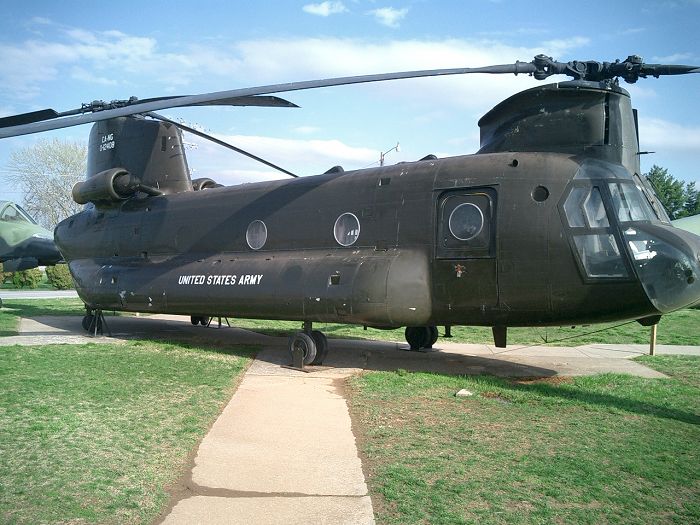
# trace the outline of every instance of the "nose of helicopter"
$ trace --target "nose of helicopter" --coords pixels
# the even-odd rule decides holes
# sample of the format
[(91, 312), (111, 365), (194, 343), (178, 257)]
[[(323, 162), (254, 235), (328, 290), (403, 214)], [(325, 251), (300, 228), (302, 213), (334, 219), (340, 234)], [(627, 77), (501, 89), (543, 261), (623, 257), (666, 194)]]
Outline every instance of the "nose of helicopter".
[(688, 232), (668, 226), (644, 225), (634, 225), (623, 232), (632, 254), (637, 273), (647, 295), (654, 306), (661, 313), (667, 313), (700, 302), (700, 237)]

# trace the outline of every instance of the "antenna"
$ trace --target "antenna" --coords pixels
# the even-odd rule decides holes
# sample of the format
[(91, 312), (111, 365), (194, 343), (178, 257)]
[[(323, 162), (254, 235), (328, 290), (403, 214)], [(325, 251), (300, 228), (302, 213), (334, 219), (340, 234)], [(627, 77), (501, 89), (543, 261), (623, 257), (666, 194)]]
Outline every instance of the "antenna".
[(385, 156), (392, 151), (400, 152), (400, 145), (398, 141), (396, 145), (397, 146), (395, 146), (384, 152), (380, 153), (380, 166), (384, 166)]

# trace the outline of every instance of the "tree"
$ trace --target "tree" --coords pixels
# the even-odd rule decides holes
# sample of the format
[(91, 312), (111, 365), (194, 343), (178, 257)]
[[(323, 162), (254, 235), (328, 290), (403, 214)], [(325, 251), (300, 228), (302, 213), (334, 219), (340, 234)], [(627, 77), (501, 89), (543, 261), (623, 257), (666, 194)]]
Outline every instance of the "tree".
[(72, 200), (71, 191), (75, 183), (83, 180), (86, 170), (87, 147), (84, 142), (55, 139), (51, 140), (41, 140), (32, 146), (16, 150), (11, 153), (6, 177), (12, 183), (18, 186), (24, 193), (23, 206), (42, 226), (51, 229), (63, 219), (80, 211), (82, 207)]
[(649, 172), (645, 174), (671, 219), (675, 219), (700, 213), (700, 203), (698, 193), (693, 182), (687, 184), (677, 179), (668, 173), (668, 169), (653, 165)]

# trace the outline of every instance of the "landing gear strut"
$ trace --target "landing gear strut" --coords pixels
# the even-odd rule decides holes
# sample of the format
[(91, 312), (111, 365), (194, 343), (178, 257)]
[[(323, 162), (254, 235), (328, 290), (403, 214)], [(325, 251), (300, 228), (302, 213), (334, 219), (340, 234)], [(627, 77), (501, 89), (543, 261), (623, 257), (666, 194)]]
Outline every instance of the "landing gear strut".
[(436, 326), (422, 326), (418, 327), (407, 327), (405, 331), (405, 337), (412, 351), (415, 351), (431, 349), (437, 340), (439, 334)]
[(321, 332), (317, 330), (312, 330), (312, 322), (305, 320), (303, 330), (290, 335), (288, 342), (290, 353), (295, 367), (300, 368), (304, 365), (321, 365), (327, 356), (328, 352), (328, 345), (326, 336)]
[(103, 334), (103, 327), (107, 327), (105, 318), (101, 309), (92, 310), (86, 306), (86, 314), (83, 318), (81, 323), (84, 330), (95, 336)]

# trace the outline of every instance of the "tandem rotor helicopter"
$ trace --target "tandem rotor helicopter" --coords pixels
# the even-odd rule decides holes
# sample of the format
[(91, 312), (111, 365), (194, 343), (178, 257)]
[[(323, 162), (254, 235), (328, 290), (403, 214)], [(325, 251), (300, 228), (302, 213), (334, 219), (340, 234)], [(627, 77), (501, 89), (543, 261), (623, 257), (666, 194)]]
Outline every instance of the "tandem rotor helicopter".
[[(627, 91), (619, 87), (619, 77), (632, 84), (640, 78), (700, 72), (696, 66), (645, 64), (638, 55), (616, 62), (576, 61), (562, 63), (540, 54), (530, 62), (474, 68), (419, 71), (338, 78), (245, 88), (199, 95), (92, 103), (61, 113), (48, 109), (0, 119), (0, 138), (95, 122), (90, 134), (87, 179), (73, 187), (73, 199), (86, 209), (58, 224), (54, 235), (88, 311), (83, 323), (87, 330), (98, 329), (102, 310), (184, 314), (202, 325), (209, 316), (299, 320), (304, 329), (290, 336), (290, 351), (303, 352), (305, 364), (321, 362), (328, 351), (325, 336), (313, 327), (313, 322), (335, 322), (381, 328), (406, 327), (405, 337), (413, 350), (431, 347), (438, 337), (436, 325), (490, 325), (497, 347), (506, 345), (507, 327), (565, 325), (634, 319), (643, 324), (655, 324), (661, 315), (700, 301), (700, 237), (673, 227), (648, 182), (640, 175), (637, 118)], [(153, 113), (161, 109), (197, 105), (294, 106), (272, 94), (325, 87), (410, 78), (476, 73), (529, 74), (542, 81), (552, 75), (567, 75), (574, 80), (535, 87), (516, 94), (498, 104), (480, 119), (480, 150), (474, 154), (440, 159), (431, 155), (415, 162), (351, 171), (336, 167), (316, 176), (224, 187), (209, 179), (191, 180), (180, 130), (195, 131)]]

